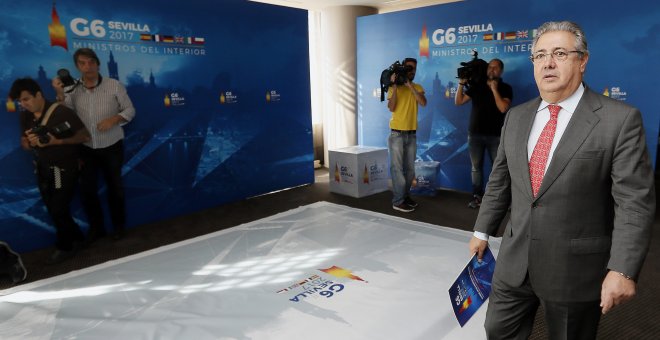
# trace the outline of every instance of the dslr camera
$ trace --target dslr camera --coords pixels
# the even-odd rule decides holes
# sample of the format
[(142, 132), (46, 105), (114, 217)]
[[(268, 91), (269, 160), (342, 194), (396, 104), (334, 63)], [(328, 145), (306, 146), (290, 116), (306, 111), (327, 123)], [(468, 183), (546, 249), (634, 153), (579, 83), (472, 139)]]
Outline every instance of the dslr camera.
[(50, 128), (46, 126), (42, 125), (38, 125), (33, 127), (30, 131), (33, 134), (37, 135), (39, 143), (46, 144), (50, 142), (50, 137), (48, 133), (55, 135), (60, 135), (70, 130), (71, 126), (67, 121)]
[(69, 87), (73, 85), (77, 85), (78, 83), (71, 75), (69, 71), (67, 69), (63, 68), (57, 71), (57, 75), (63, 84), (64, 88)]
[(475, 49), (472, 52), (473, 59), (467, 62), (461, 62), (460, 65), (462, 66), (457, 69), (457, 79), (467, 79), (467, 86), (473, 86), (479, 84), (485, 84), (487, 80), (487, 75), (488, 63), (482, 59), (478, 59), (478, 53)]
[[(390, 66), (386, 69), (382, 71), (380, 79), (381, 89), (381, 101), (384, 101), (384, 93), (386, 93), (389, 87), (394, 84), (398, 85), (402, 85), (406, 82), (407, 78), (407, 74), (412, 70), (412, 67), (408, 65), (405, 65), (405, 59), (403, 64), (397, 60)], [(391, 77), (394, 73), (395, 77), (394, 83), (391, 81)]]

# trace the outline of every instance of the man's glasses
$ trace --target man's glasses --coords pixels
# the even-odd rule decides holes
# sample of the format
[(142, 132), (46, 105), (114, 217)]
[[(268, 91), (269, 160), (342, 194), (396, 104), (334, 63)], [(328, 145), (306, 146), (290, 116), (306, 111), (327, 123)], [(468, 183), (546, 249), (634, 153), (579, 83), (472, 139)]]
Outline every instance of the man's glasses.
[(534, 63), (539, 63), (544, 62), (549, 55), (556, 61), (561, 62), (565, 61), (570, 53), (578, 53), (581, 57), (585, 52), (576, 50), (570, 51), (560, 50), (556, 50), (551, 53), (547, 53), (539, 52), (533, 54), (528, 58)]

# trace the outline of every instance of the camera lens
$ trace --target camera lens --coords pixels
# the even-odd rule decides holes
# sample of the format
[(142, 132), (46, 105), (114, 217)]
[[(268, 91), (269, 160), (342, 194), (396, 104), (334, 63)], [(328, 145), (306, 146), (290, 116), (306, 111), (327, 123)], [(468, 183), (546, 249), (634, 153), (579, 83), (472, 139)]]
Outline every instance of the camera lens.
[(61, 68), (63, 69), (59, 69), (57, 72), (58, 77), (62, 78), (63, 77), (71, 77), (70, 73), (67, 69)]

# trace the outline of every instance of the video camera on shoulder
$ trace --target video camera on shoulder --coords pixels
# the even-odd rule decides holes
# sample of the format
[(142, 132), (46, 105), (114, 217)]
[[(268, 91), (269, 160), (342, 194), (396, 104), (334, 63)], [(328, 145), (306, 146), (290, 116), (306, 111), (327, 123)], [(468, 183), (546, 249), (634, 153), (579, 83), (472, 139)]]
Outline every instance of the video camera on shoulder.
[[(408, 65), (403, 64), (397, 60), (390, 66), (386, 69), (382, 71), (380, 79), (381, 89), (381, 101), (384, 101), (384, 93), (386, 93), (391, 85), (395, 84), (398, 85), (403, 85), (406, 81), (408, 72), (412, 71), (412, 67)], [(391, 77), (394, 73), (396, 79), (392, 83)]]
[(488, 63), (482, 59), (478, 59), (478, 53), (475, 49), (472, 52), (473, 59), (467, 62), (461, 62), (460, 65), (462, 66), (457, 69), (457, 79), (466, 79), (468, 87), (480, 84), (486, 84), (487, 78)]

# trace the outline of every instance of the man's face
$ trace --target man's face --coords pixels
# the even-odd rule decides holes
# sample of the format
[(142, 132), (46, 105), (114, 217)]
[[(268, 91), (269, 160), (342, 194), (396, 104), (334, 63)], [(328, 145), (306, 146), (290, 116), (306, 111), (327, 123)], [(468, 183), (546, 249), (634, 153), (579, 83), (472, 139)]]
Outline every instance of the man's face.
[(86, 56), (80, 55), (77, 59), (76, 66), (83, 76), (94, 76), (98, 75), (99, 71), (99, 66), (95, 59), (90, 58)]
[(410, 71), (406, 73), (408, 78), (411, 83), (414, 79), (416, 72), (416, 63), (412, 62), (409, 61), (404, 64), (406, 67), (410, 68)]
[(567, 59), (563, 61), (556, 60), (552, 53), (556, 51), (561, 50), (566, 52), (575, 50), (575, 37), (572, 33), (564, 31), (554, 31), (543, 34), (538, 40), (533, 53), (547, 53), (552, 54), (544, 59), (534, 62), (534, 77), (541, 96), (545, 100), (551, 103), (555, 103), (567, 98), (577, 89), (582, 81), (588, 59), (588, 55), (583, 55), (581, 59), (579, 53), (568, 53)]
[(494, 79), (501, 78), (502, 72), (502, 68), (499, 62), (495, 60), (491, 61), (490, 61), (488, 65), (487, 72), (488, 79)]
[(27, 91), (22, 91), (19, 98), (19, 102), (22, 107), (26, 110), (33, 113), (42, 111), (44, 105), (44, 101), (43, 97), (39, 91), (36, 95), (34, 95)]

